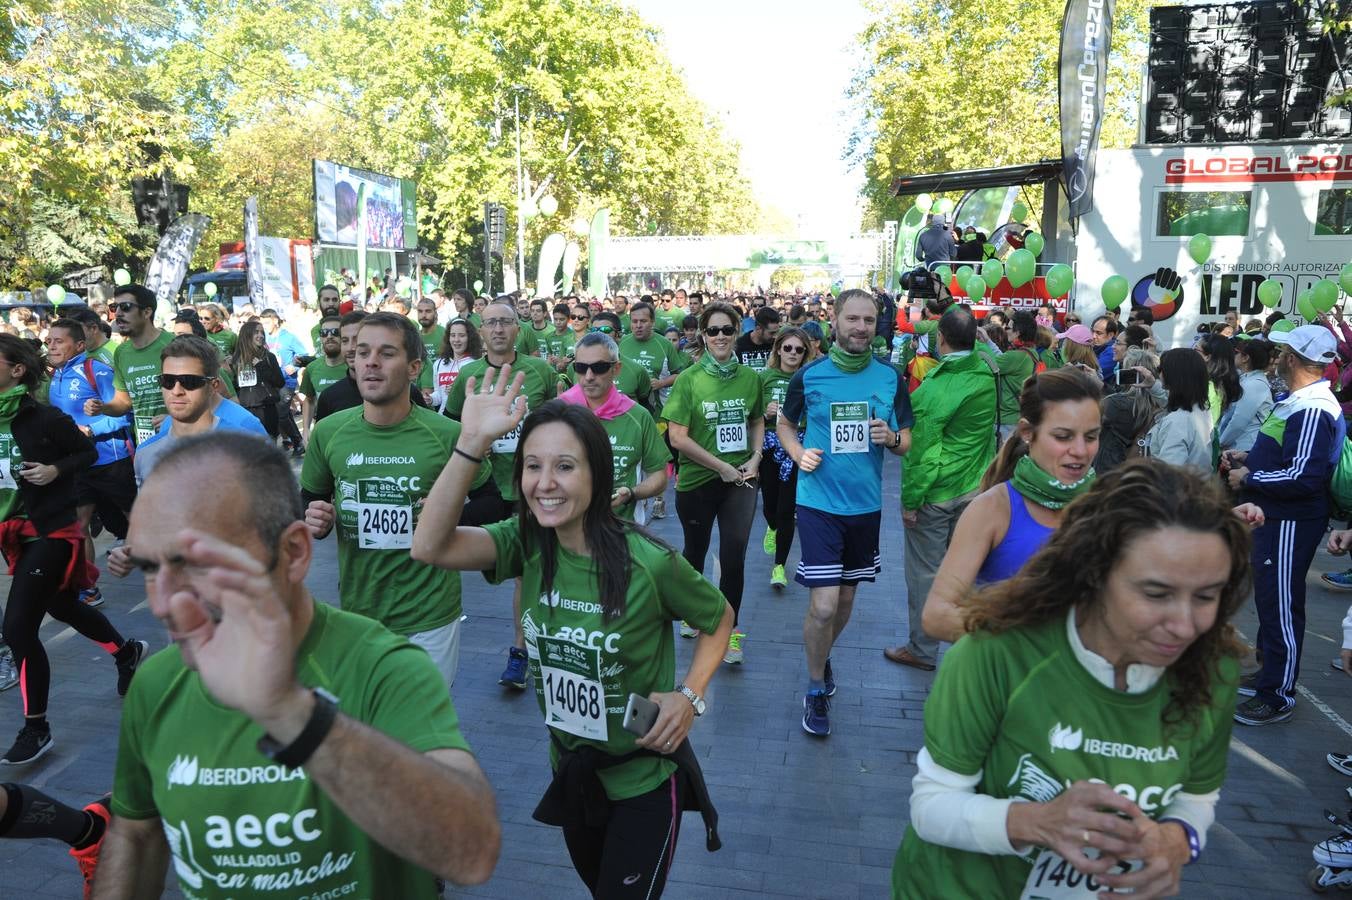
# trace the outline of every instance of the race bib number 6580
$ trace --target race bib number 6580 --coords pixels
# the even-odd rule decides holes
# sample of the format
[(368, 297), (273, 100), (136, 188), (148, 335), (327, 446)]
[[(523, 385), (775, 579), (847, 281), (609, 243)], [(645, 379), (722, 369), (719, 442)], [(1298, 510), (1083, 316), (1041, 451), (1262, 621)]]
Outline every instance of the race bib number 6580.
[(747, 450), (747, 422), (744, 410), (734, 409), (719, 409), (718, 421), (716, 432), (716, 445), (718, 453), (726, 453), (743, 451)]

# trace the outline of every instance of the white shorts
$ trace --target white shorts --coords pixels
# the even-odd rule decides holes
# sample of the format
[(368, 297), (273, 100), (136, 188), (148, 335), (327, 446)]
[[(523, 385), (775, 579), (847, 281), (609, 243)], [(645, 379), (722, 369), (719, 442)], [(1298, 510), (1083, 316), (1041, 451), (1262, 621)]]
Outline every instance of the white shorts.
[(415, 645), (422, 648), (427, 652), (445, 680), (448, 688), (452, 687), (457, 669), (460, 650), (460, 634), (461, 618), (444, 626), (434, 629), (409, 635), (408, 640)]

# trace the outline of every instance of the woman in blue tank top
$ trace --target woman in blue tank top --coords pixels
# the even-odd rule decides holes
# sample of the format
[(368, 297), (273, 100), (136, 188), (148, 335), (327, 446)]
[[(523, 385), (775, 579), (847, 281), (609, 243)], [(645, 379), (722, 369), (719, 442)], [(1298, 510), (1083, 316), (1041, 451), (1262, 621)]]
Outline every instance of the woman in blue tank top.
[(1066, 505), (1089, 488), (1094, 478), (1092, 463), (1098, 448), (1101, 425), (1100, 401), (1102, 393), (1100, 381), (1072, 366), (1036, 374), (1025, 381), (1019, 400), (1020, 422), (983, 477), (980, 493), (961, 515), (925, 603), (922, 626), (929, 636), (953, 643), (964, 633), (962, 602), (974, 587), (1005, 580), (1015, 574), (1046, 542), (1060, 522)]

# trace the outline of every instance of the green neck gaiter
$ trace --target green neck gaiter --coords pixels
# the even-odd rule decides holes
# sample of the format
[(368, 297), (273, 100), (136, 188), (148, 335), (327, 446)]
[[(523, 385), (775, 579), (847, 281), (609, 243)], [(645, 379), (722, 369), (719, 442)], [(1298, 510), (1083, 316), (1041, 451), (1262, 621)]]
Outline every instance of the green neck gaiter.
[(1072, 484), (1064, 484), (1041, 469), (1029, 456), (1025, 455), (1018, 460), (1011, 480), (1016, 490), (1027, 499), (1047, 509), (1060, 510), (1090, 488), (1095, 480), (1096, 474), (1091, 467), (1085, 476)]

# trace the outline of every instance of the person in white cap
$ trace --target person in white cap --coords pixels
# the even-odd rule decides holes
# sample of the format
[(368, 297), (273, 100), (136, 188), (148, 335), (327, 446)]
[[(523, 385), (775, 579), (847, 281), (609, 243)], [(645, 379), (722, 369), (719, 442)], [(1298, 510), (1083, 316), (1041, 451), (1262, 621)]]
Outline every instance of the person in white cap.
[(1250, 452), (1227, 451), (1229, 485), (1241, 492), (1241, 501), (1259, 504), (1265, 513), (1266, 523), (1253, 531), (1252, 561), (1256, 610), (1259, 618), (1257, 649), (1261, 657), (1261, 670), (1242, 679), (1235, 721), (1248, 725), (1267, 725), (1291, 718), (1305, 627), (1305, 578), (1328, 523), (1327, 483), (1340, 455), (1346, 429), (1340, 406), (1322, 372), (1337, 356), (1337, 342), (1329, 330), (1319, 325), (1304, 325), (1287, 332), (1272, 332), (1271, 340), (1282, 347), (1277, 369), (1292, 390), (1272, 408)]

